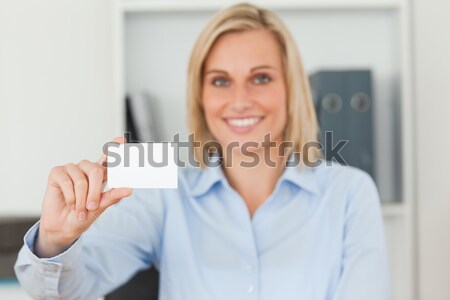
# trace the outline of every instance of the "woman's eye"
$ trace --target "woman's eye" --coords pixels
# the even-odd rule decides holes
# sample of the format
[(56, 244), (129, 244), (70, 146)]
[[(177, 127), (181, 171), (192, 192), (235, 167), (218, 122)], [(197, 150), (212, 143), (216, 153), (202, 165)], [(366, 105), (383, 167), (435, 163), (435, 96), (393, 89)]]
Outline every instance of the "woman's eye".
[(218, 87), (222, 86), (226, 86), (228, 84), (228, 80), (223, 78), (216, 78), (218, 79), (214, 79), (212, 83), (214, 86), (218, 86)]
[(270, 79), (267, 75), (263, 74), (261, 75), (260, 75), (256, 77), (255, 78), (254, 82), (259, 84), (260, 83), (266, 83), (270, 82)]

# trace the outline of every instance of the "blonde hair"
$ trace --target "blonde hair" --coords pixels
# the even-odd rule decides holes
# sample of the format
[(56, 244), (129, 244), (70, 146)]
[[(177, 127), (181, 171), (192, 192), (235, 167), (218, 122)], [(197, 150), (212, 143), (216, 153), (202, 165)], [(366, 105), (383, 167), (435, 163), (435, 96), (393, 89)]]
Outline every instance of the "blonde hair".
[(312, 155), (302, 151), (305, 144), (309, 142), (316, 142), (319, 134), (319, 128), (310, 90), (309, 82), (302, 63), (295, 41), (281, 19), (272, 11), (247, 3), (240, 3), (221, 10), (213, 16), (200, 34), (191, 53), (188, 70), (187, 98), (188, 104), (188, 125), (190, 132), (194, 134), (194, 140), (200, 142), (200, 147), (193, 148), (195, 159), (199, 161), (201, 168), (205, 167), (206, 156), (211, 149), (204, 149), (204, 145), (209, 141), (214, 141), (213, 136), (209, 130), (206, 121), (202, 104), (202, 96), (203, 74), (205, 61), (213, 45), (218, 38), (227, 33), (264, 28), (273, 33), (279, 45), (281, 50), (287, 90), (287, 105), (288, 119), (285, 134), (285, 141), (293, 142), (293, 147), (284, 154), (284, 163), (292, 152), (300, 153), (300, 159), (313, 162), (323, 157), (320, 149), (312, 148)]

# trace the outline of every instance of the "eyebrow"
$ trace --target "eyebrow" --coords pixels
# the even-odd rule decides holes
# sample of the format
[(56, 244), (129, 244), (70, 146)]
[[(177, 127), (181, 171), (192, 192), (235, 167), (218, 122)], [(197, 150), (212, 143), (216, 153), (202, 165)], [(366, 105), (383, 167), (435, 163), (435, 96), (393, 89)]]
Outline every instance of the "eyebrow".
[[(257, 66), (252, 68), (250, 71), (253, 72), (254, 70), (261, 69), (265, 69), (267, 68), (275, 70), (277, 69), (273, 67), (268, 65), (260, 65), (262, 66)], [(223, 70), (213, 69), (204, 73), (204, 75), (215, 72), (219, 73), (223, 73), (227, 74), (227, 72)]]

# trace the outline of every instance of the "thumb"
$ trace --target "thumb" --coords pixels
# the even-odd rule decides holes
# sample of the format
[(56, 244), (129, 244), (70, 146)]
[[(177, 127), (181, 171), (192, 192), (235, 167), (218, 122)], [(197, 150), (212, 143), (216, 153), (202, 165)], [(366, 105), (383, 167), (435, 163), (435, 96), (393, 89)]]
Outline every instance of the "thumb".
[(118, 202), (123, 198), (130, 196), (132, 193), (132, 189), (130, 188), (113, 188), (105, 192), (103, 192), (101, 197), (98, 210), (99, 210), (101, 214), (105, 209), (114, 204)]

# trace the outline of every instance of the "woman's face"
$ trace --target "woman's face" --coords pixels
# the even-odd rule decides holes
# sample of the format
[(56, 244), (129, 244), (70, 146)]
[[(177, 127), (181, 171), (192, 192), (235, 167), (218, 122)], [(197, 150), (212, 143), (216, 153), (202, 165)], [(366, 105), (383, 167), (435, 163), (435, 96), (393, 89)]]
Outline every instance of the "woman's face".
[(260, 143), (264, 141), (264, 136), (270, 132), (272, 141), (282, 141), (287, 118), (287, 105), (285, 81), (280, 50), (275, 37), (266, 29), (253, 30), (226, 34), (220, 37), (213, 46), (205, 62), (202, 99), (207, 124), (214, 137), (224, 146), (235, 141), (242, 143), (248, 141)]

